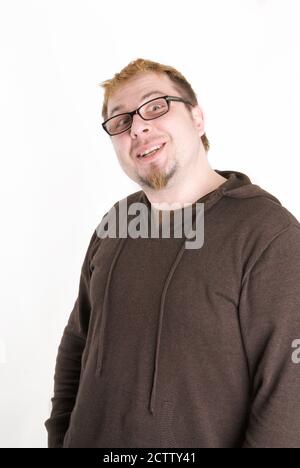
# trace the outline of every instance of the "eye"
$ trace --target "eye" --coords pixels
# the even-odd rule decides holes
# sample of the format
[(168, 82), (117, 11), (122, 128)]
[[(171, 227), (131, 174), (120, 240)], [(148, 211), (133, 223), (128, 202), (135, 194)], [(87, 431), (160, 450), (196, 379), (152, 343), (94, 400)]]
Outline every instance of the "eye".
[(160, 109), (162, 106), (158, 104), (154, 104), (153, 103), (152, 108), (151, 110), (155, 111), (156, 109)]
[(121, 126), (126, 125), (129, 123), (129, 117), (123, 117), (125, 118), (120, 118), (122, 119), (118, 120), (117, 124), (117, 128)]

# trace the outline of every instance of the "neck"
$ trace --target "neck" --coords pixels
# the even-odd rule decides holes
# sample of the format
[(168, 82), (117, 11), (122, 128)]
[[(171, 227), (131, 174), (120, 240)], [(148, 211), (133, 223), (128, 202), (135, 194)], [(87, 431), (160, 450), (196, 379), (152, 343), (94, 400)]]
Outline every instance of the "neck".
[(206, 159), (206, 163), (197, 165), (197, 167), (193, 167), (189, 174), (184, 175), (180, 174), (181, 179), (180, 183), (174, 179), (171, 184), (160, 190), (156, 191), (150, 189), (144, 190), (151, 204), (155, 208), (162, 210), (167, 210), (181, 208), (195, 202), (207, 194), (215, 190), (227, 180), (227, 179), (220, 175), (211, 168)]

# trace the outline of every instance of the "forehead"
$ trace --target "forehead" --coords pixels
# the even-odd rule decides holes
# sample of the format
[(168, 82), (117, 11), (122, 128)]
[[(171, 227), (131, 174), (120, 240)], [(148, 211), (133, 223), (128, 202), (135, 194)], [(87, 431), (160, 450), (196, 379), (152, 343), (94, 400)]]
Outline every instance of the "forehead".
[(166, 74), (150, 72), (144, 73), (132, 78), (122, 85), (108, 100), (108, 116), (124, 111), (131, 110), (139, 106), (144, 96), (154, 91), (158, 91), (158, 94), (145, 98), (145, 100), (149, 100), (159, 95), (178, 94), (178, 92), (171, 81)]

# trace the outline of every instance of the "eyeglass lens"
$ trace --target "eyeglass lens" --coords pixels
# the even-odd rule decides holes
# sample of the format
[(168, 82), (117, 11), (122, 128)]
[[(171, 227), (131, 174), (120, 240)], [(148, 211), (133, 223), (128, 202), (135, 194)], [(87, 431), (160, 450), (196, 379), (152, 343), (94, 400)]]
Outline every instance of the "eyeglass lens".
[[(154, 119), (162, 115), (168, 111), (168, 104), (164, 98), (158, 98), (142, 106), (139, 111), (141, 115), (145, 120), (149, 120)], [(116, 116), (107, 122), (106, 127), (110, 134), (115, 134), (120, 133), (131, 127), (132, 117), (128, 114), (121, 114), (123, 115)]]

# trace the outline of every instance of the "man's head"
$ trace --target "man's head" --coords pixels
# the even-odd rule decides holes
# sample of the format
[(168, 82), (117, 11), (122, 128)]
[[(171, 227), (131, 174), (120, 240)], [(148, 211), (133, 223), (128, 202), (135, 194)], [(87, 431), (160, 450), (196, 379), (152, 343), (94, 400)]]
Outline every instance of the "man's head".
[[(126, 67), (112, 79), (101, 83), (105, 90), (102, 114), (104, 121), (119, 114), (133, 111), (145, 103), (155, 98), (168, 95), (181, 98), (189, 103), (174, 101), (165, 102), (166, 114), (151, 120), (144, 120), (139, 114), (134, 114), (131, 128), (111, 137), (114, 148), (121, 166), (126, 174), (141, 186), (156, 190), (161, 189), (172, 183), (178, 183), (184, 177), (188, 177), (193, 170), (199, 157), (203, 157), (210, 147), (204, 129), (204, 119), (202, 110), (198, 104), (196, 96), (190, 85), (183, 76), (174, 68), (146, 60), (138, 59)], [(152, 157), (144, 158), (137, 155), (152, 147), (161, 144), (165, 145)], [(167, 113), (167, 104), (170, 109)], [(153, 106), (151, 110), (158, 109)]]

